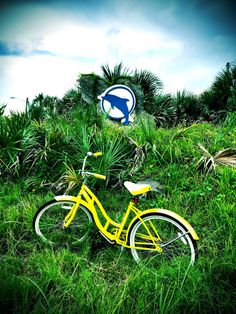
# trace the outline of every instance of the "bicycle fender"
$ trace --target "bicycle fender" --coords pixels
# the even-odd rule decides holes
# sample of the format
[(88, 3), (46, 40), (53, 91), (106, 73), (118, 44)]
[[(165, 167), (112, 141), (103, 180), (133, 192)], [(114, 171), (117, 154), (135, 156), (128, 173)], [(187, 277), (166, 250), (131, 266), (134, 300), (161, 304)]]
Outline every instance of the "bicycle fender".
[(78, 198), (73, 196), (65, 195), (59, 195), (61, 196), (56, 196), (54, 197), (56, 201), (71, 201), (78, 202)]
[(199, 240), (199, 238), (197, 234), (193, 228), (184, 218), (172, 211), (164, 209), (149, 209), (144, 211), (143, 211), (139, 214), (135, 216), (129, 225), (127, 232), (128, 235), (129, 233), (129, 232), (134, 223), (140, 218), (144, 217), (148, 214), (154, 214), (152, 213), (161, 214), (168, 216), (176, 220), (183, 225), (186, 229), (191, 235), (194, 240)]

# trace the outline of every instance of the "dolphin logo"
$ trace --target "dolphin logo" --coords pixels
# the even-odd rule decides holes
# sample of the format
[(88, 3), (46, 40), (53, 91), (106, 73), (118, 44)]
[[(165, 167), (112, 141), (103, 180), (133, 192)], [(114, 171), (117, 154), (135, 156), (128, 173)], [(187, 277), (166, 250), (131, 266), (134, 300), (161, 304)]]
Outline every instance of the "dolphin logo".
[(127, 100), (128, 101), (130, 100), (126, 98), (122, 98), (115, 95), (109, 94), (104, 95), (106, 96), (101, 96), (102, 99), (108, 101), (110, 104), (112, 108), (112, 109), (116, 108), (120, 110), (124, 116), (125, 120), (125, 121), (122, 123), (127, 125), (130, 123), (129, 118), (129, 112), (127, 104)]
[(130, 124), (133, 120), (130, 114), (134, 111), (136, 101), (135, 96), (132, 90), (128, 87), (124, 85), (114, 85), (107, 88), (101, 95), (97, 96), (100, 101), (101, 108), (104, 113), (111, 119), (117, 120), (121, 120), (121, 123), (126, 125)]

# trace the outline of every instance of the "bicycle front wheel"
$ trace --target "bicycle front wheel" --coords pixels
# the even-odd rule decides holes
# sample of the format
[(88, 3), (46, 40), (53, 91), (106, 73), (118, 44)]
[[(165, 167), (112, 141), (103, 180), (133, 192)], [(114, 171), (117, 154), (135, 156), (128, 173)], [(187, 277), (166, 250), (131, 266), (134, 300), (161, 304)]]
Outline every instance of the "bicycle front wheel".
[(197, 247), (196, 242), (191, 236), (186, 229), (180, 222), (169, 216), (161, 214), (150, 214), (135, 223), (131, 229), (130, 234), (130, 243), (132, 255), (136, 262), (151, 262), (152, 264), (159, 265), (163, 262), (168, 261), (185, 261), (189, 264), (193, 264), (196, 258)]
[(83, 206), (80, 205), (74, 218), (68, 227), (64, 229), (64, 220), (66, 216), (72, 208), (76, 203), (72, 201), (60, 201), (52, 200), (45, 204), (40, 208), (39, 208), (34, 217), (33, 223), (33, 227), (37, 235), (45, 242), (52, 244), (73, 244), (80, 243), (86, 239), (89, 233), (90, 228), (93, 222), (92, 217), (89, 211)]

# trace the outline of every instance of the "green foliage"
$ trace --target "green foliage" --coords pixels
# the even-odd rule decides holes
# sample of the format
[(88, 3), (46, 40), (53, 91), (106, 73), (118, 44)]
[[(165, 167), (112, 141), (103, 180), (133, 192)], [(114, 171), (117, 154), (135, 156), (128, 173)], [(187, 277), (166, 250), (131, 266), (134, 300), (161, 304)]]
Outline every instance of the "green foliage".
[(121, 63), (115, 65), (113, 69), (107, 64), (101, 66), (102, 70), (102, 77), (95, 74), (81, 74), (77, 80), (79, 89), (81, 91), (83, 99), (89, 104), (98, 102), (97, 97), (108, 87), (115, 84), (122, 84), (126, 85), (132, 89), (136, 97), (137, 103), (136, 112), (140, 112), (143, 108), (148, 113), (152, 115), (156, 118), (156, 125), (159, 127), (172, 127), (180, 123), (188, 125), (194, 122), (205, 120), (215, 123), (220, 123), (225, 120), (228, 112), (234, 112), (236, 109), (236, 66), (231, 66), (217, 75), (210, 89), (197, 96), (190, 92), (183, 91), (179, 91), (174, 95), (160, 93), (164, 85), (157, 75), (147, 70), (136, 70), (132, 72)]
[(57, 113), (60, 114), (69, 114), (67, 113), (78, 106), (81, 106), (82, 99), (82, 95), (80, 91), (77, 89), (69, 89), (64, 95), (58, 102), (57, 107)]
[(218, 123), (224, 121), (226, 117), (228, 112), (234, 112), (236, 109), (236, 88), (235, 84), (236, 76), (236, 66), (228, 66), (224, 69), (216, 76), (214, 81), (210, 89), (202, 93), (199, 100), (200, 104), (204, 106), (205, 110), (203, 115), (205, 119)]
[(103, 76), (102, 77), (103, 81), (105, 82), (107, 86), (111, 86), (117, 84), (121, 84), (121, 82), (125, 80), (128, 81), (131, 79), (131, 73), (129, 69), (124, 67), (122, 63), (123, 62), (120, 63), (115, 65), (114, 68), (115, 69), (111, 69), (108, 64), (106, 64), (101, 66)]
[(145, 96), (154, 97), (158, 91), (159, 92), (163, 87), (163, 84), (157, 75), (156, 75), (148, 70), (135, 70), (135, 71), (132, 78), (132, 82), (133, 82), (140, 85)]
[(197, 97), (191, 93), (184, 90), (182, 92), (178, 91), (175, 96), (173, 102), (176, 109), (176, 120), (179, 122), (184, 123), (192, 121), (197, 120), (201, 117), (201, 108), (199, 105)]
[(106, 139), (104, 135), (104, 137), (97, 137), (94, 142), (94, 151), (98, 151), (100, 150), (105, 153), (102, 159), (98, 160), (99, 166), (98, 168), (100, 172), (105, 174), (108, 178), (108, 181), (111, 176), (117, 180), (117, 177), (119, 177), (121, 171), (127, 169), (127, 165), (130, 161), (132, 155), (132, 151), (127, 141), (123, 137), (119, 137), (115, 136), (110, 139)]
[[(183, 91), (174, 96), (160, 93), (161, 84), (156, 77), (146, 71), (135, 72), (136, 78), (119, 63), (113, 70), (104, 65), (104, 78), (93, 74), (81, 75), (79, 88), (68, 91), (61, 100), (41, 94), (36, 97), (25, 113), (18, 113), (0, 117), (0, 277), (0, 312), (27, 313), (124, 313), (128, 310), (133, 313), (233, 313), (235, 308), (234, 276), (235, 272), (235, 193), (236, 185), (235, 168), (236, 124), (233, 77), (235, 79), (235, 68), (230, 68), (217, 78), (211, 89), (199, 97)], [(129, 193), (122, 186), (123, 180), (140, 181), (146, 180), (157, 182), (162, 186), (160, 194), (151, 193), (139, 203), (141, 209), (157, 207), (169, 209), (179, 214), (192, 224), (199, 236), (199, 259), (193, 268), (178, 264), (164, 264), (157, 268), (137, 266), (127, 250), (121, 254), (118, 248), (109, 244), (94, 231), (91, 238), (82, 246), (53, 249), (39, 242), (31, 227), (35, 211), (55, 194), (65, 193), (69, 182), (75, 194), (78, 188), (83, 158), (88, 151), (103, 151), (103, 157), (88, 159), (87, 168), (108, 175), (106, 183), (93, 179), (90, 183), (95, 190), (100, 191), (101, 198), (112, 217), (118, 221), (130, 197)], [(139, 113), (129, 128), (108, 120), (97, 107), (95, 98), (112, 82), (125, 83), (140, 97), (140, 106), (144, 104), (146, 112)], [(210, 124), (203, 120), (209, 120), (219, 124)]]
[(147, 101), (145, 105), (145, 111), (150, 114), (154, 116), (156, 121), (156, 125), (159, 127), (166, 127), (173, 126), (176, 120), (176, 108), (174, 104), (172, 96), (169, 94), (162, 94), (158, 93), (154, 98), (152, 101)]
[(115, 65), (113, 69), (107, 64), (101, 66), (102, 72), (102, 76), (99, 76), (93, 73), (89, 74), (81, 74), (77, 80), (78, 86), (81, 91), (83, 99), (88, 103), (98, 103), (97, 97), (109, 87), (116, 84), (121, 84), (126, 85), (132, 89), (136, 97), (137, 103), (136, 110), (139, 111), (143, 108), (145, 109), (146, 104), (154, 99), (155, 93), (162, 88), (162, 83), (158, 77), (150, 71), (146, 70), (140, 70), (142, 71), (135, 70), (133, 74), (129, 69), (124, 67), (122, 63), (120, 63)]
[[(96, 233), (82, 246), (54, 249), (44, 246), (34, 234), (31, 225), (35, 210), (53, 196), (49, 194), (41, 194), (33, 190), (24, 191), (24, 184), (19, 180), (16, 185), (10, 182), (1, 182), (0, 195), (0, 218), (0, 250), (1, 258), (0, 281), (0, 311), (23, 312), (33, 313), (37, 312), (60, 313), (66, 312), (95, 313), (127, 313), (127, 308), (134, 313), (156, 313), (181, 312), (190, 313), (195, 311), (209, 313), (215, 312), (232, 313), (235, 307), (234, 275), (235, 269), (235, 247), (233, 241), (235, 237), (234, 208), (236, 182), (234, 169), (223, 167), (206, 177), (183, 158), (176, 158), (175, 154), (180, 152), (173, 149), (173, 162), (156, 165), (155, 157), (149, 151), (140, 173), (135, 174), (137, 180), (150, 171), (153, 177), (164, 185), (164, 192), (160, 195), (153, 194), (151, 198), (140, 201), (140, 206), (144, 209), (154, 207), (166, 208), (175, 211), (191, 222), (200, 237), (199, 246), (199, 259), (194, 267), (189, 268), (180, 264), (162, 264), (158, 269), (150, 267), (139, 267), (133, 260), (128, 249), (121, 254), (119, 248), (109, 245)], [(154, 131), (158, 140), (171, 141), (173, 148), (180, 145), (181, 155), (186, 151), (191, 152), (192, 139), (198, 139), (206, 145), (205, 134), (215, 136), (223, 132), (223, 128), (209, 126), (205, 124), (182, 129)], [(128, 157), (118, 150), (125, 142), (124, 138), (120, 141), (114, 137), (115, 145), (109, 150), (111, 142), (107, 143), (109, 163), (114, 161), (113, 166), (117, 176), (122, 170), (116, 162), (115, 154), (121, 163)], [(123, 190), (117, 188), (106, 192), (107, 204), (114, 203), (118, 216), (123, 212), (120, 201)], [(151, 134), (141, 137), (143, 126), (136, 126), (138, 141), (143, 141)], [(102, 160), (105, 155), (94, 161), (97, 165), (105, 165), (107, 159)], [(217, 144), (219, 148), (225, 139), (219, 138)], [(133, 129), (131, 134), (126, 134), (134, 137)], [(110, 212), (115, 213), (111, 207)], [(151, 163), (155, 166), (150, 168)]]
[(17, 174), (19, 176), (21, 171), (23, 171), (22, 167), (27, 160), (29, 153), (35, 142), (34, 134), (27, 115), (23, 113), (12, 113), (10, 117), (3, 117), (0, 121), (0, 152), (1, 172), (5, 173), (10, 173), (13, 175)]
[(236, 78), (236, 66), (231, 67), (233, 68), (227, 68), (221, 72), (217, 75), (213, 84), (212, 85), (211, 89), (214, 96), (215, 103), (213, 108), (211, 109), (216, 109), (220, 110), (224, 109), (229, 111), (233, 111), (236, 110), (236, 87), (233, 82)]
[(81, 91), (82, 97), (85, 102), (91, 104), (91, 103), (95, 103), (99, 102), (97, 97), (105, 90), (107, 86), (99, 76), (93, 73), (89, 74), (80, 74), (77, 80), (79, 90)]
[(236, 128), (235, 129), (236, 123), (236, 112), (234, 112), (230, 113), (232, 112), (228, 113), (225, 120), (223, 124), (224, 127), (229, 129), (230, 132), (234, 132), (235, 134)]
[(29, 118), (38, 121), (46, 119), (52, 117), (56, 116), (58, 108), (58, 104), (59, 100), (57, 97), (53, 96), (49, 96), (47, 95), (45, 96), (41, 93), (34, 98), (31, 104), (29, 104), (27, 109), (27, 113), (29, 116)]
[(6, 106), (7, 105), (0, 105), (0, 117), (3, 116)]

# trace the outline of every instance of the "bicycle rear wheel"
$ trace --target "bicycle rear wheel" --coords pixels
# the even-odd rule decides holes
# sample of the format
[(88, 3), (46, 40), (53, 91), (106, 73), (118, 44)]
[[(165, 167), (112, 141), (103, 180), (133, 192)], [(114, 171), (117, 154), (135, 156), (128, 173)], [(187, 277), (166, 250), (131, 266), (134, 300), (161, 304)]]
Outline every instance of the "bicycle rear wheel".
[(33, 227), (37, 235), (40, 236), (43, 241), (50, 244), (73, 244), (80, 243), (86, 239), (89, 233), (90, 228), (93, 222), (92, 217), (89, 211), (83, 206), (79, 206), (76, 214), (73, 220), (68, 227), (69, 228), (64, 228), (64, 220), (66, 216), (75, 204), (75, 202), (71, 201), (60, 201), (52, 200), (42, 206), (36, 213), (33, 220)]
[[(132, 226), (130, 233), (130, 243), (132, 255), (136, 262), (151, 262), (152, 264), (159, 265), (166, 261), (184, 261), (188, 264), (193, 264), (196, 258), (197, 247), (196, 242), (191, 236), (186, 229), (180, 222), (169, 216), (161, 214), (150, 214), (142, 219), (144, 223), (144, 225), (140, 219)], [(162, 251), (155, 249), (157, 244)]]

